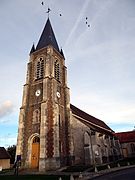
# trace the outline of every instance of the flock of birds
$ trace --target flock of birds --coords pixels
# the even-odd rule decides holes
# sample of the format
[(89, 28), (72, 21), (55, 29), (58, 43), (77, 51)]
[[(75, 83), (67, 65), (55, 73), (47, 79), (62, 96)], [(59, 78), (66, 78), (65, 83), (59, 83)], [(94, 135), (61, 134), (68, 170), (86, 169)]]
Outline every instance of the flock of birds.
[(85, 20), (87, 21), (85, 22), (88, 27), (90, 27), (90, 24), (88, 24), (88, 18), (87, 16)]
[[(86, 27), (90, 27), (90, 24), (88, 22), (88, 17), (85, 18), (85, 24), (88, 26)], [(48, 17), (51, 10), (48, 6), (48, 8), (46, 12), (47, 14), (48, 12)], [(42, 0), (41, 5), (44, 6), (44, 2)], [(62, 16), (61, 12), (59, 15), (60, 16)]]

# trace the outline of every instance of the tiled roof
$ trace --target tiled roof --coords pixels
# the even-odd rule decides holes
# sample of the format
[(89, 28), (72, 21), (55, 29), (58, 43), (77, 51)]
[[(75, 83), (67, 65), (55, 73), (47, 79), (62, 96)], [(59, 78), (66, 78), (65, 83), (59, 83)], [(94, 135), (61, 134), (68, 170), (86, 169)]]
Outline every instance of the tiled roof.
[(59, 53), (59, 48), (54, 34), (51, 24), (49, 18), (48, 19), (42, 33), (36, 48), (36, 50), (38, 50), (42, 48), (49, 46), (47, 45), (52, 45)]
[(0, 159), (10, 159), (10, 156), (4, 147), (0, 147)]
[(119, 139), (120, 143), (133, 142), (135, 142), (135, 131), (129, 131), (127, 132), (123, 132), (115, 133), (115, 134)]
[(80, 121), (81, 119), (81, 118), (85, 120), (89, 123), (97, 128), (101, 129), (105, 129), (103, 130), (108, 131), (113, 133), (113, 130), (102, 121), (90, 115), (83, 111), (71, 104), (70, 105), (71, 109), (73, 114), (78, 115), (76, 116), (80, 117)]

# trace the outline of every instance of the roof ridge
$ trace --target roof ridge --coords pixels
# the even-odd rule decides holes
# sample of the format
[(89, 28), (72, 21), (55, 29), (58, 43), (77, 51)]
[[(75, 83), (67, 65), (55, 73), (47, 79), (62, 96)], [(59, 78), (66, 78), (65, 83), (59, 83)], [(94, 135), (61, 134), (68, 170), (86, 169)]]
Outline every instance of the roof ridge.
[(135, 133), (135, 131), (126, 131), (124, 132), (117, 132), (114, 134), (118, 134), (127, 133)]
[(104, 124), (104, 121), (99, 119), (94, 116), (93, 116), (82, 110), (75, 106), (71, 104), (73, 106), (82, 112), (86, 114), (91, 117), (103, 122)]
[[(77, 114), (81, 117), (82, 117), (87, 120), (94, 124), (94, 122), (96, 126), (96, 124), (99, 125), (101, 127), (111, 130), (113, 133), (113, 130), (103, 121), (87, 113), (82, 110), (71, 104), (70, 105), (70, 106), (72, 110), (75, 114)], [(76, 111), (77, 109), (78, 111), (79, 112)]]

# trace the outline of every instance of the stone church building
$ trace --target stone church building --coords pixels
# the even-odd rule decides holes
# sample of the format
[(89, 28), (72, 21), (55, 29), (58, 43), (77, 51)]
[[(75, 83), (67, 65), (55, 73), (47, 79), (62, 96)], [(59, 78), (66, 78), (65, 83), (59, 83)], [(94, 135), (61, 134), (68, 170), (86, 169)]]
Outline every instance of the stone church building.
[(33, 45), (30, 52), (30, 56), (27, 68), (27, 73), (26, 82), (23, 89), (22, 105), (20, 109), (19, 122), (17, 145), (16, 155), (21, 157), (21, 164), (22, 168), (36, 168), (42, 171), (55, 170), (62, 167), (78, 164), (91, 165), (106, 163), (118, 159), (121, 154), (119, 141), (115, 138), (113, 130), (108, 127), (104, 122), (90, 115), (71, 104), (70, 103), (70, 95), (69, 88), (67, 84), (67, 68), (65, 65), (65, 58), (62, 50), (60, 50), (53, 30), (49, 18), (48, 18), (38, 43), (36, 47)]

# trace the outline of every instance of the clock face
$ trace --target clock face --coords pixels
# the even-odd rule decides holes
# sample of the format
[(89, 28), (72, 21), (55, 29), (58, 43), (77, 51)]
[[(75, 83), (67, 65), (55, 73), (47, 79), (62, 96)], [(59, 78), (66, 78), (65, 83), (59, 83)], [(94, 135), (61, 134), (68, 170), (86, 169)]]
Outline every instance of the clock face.
[(35, 95), (38, 96), (42, 93), (41, 92), (39, 88), (37, 91), (36, 89)]
[(57, 97), (60, 98), (60, 94), (57, 90)]

